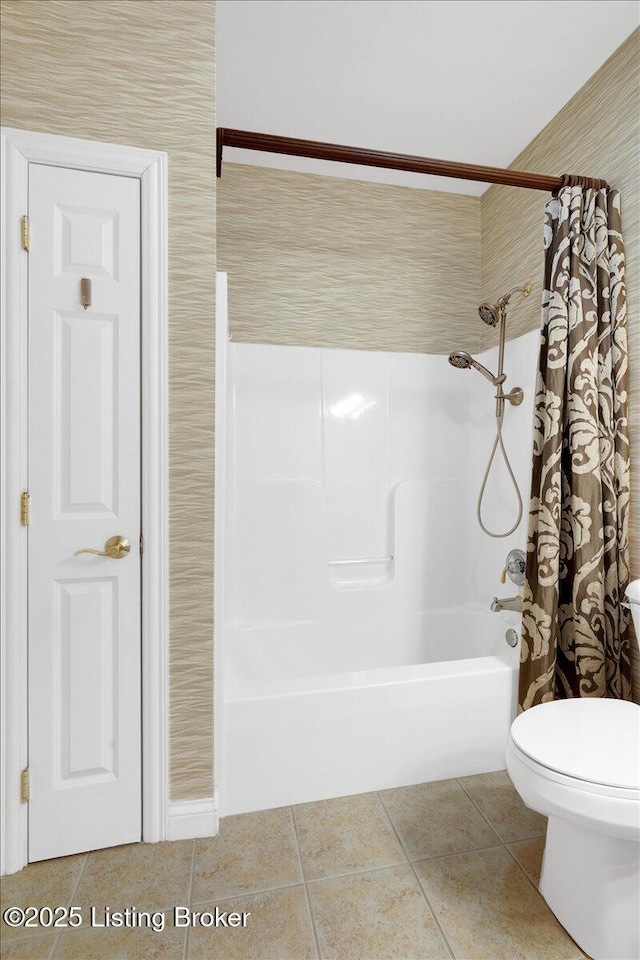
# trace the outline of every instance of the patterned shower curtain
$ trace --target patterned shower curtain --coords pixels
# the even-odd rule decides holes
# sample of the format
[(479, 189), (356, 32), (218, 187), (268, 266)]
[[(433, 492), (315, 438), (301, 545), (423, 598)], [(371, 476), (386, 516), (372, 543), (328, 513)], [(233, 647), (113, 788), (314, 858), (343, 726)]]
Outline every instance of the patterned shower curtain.
[(608, 697), (630, 699), (629, 613), (620, 605), (629, 577), (628, 510), (630, 481), (627, 409), (628, 369), (626, 326), (625, 263), (618, 192), (601, 183), (566, 177), (561, 190), (547, 205), (544, 232), (545, 268), (540, 355), (534, 417), (532, 483), (523, 610), (519, 710), (550, 700), (573, 697)]

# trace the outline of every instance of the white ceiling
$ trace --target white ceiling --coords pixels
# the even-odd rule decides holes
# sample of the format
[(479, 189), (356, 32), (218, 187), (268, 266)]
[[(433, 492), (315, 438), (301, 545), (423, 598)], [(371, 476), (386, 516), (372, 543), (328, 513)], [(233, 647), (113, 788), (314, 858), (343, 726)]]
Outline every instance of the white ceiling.
[[(336, 0), (217, 0), (217, 124), (222, 126), (466, 162), (506, 167), (638, 25), (637, 0)], [(487, 185), (300, 158), (226, 149), (225, 160), (336, 176), (472, 194), (481, 194)]]

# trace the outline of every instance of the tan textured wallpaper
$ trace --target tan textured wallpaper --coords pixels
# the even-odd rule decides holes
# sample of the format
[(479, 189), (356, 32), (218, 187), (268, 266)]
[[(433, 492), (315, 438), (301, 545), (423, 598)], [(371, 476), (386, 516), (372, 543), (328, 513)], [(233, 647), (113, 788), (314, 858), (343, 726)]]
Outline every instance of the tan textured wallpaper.
[(230, 329), (234, 340), (344, 348), (443, 353), (455, 347), (479, 350), (481, 325), (477, 316), (480, 282), (480, 198), (226, 163), (218, 183), (217, 212), (218, 268), (229, 272)]
[[(630, 429), (632, 440), (632, 476), (631, 539), (633, 576), (640, 577), (640, 151), (640, 99), (639, 76), (640, 31), (636, 31), (588, 81), (514, 161), (512, 167), (547, 174), (571, 173), (603, 178), (621, 191), (624, 239), (626, 245), (629, 350), (631, 379), (630, 402)], [(521, 280), (528, 279), (534, 284), (534, 292), (527, 307), (521, 309), (509, 333), (514, 336), (538, 326), (540, 321), (540, 300), (543, 271), (542, 228), (544, 209), (548, 196), (541, 192), (496, 186), (486, 192), (481, 199), (482, 238), (482, 296), (490, 299)], [(489, 327), (484, 330), (483, 349), (490, 343), (491, 332)]]
[(167, 151), (169, 155), (170, 465), (171, 674), (170, 681), (171, 788), (173, 799), (206, 797), (212, 794), (212, 629), (213, 607), (213, 440), (215, 232), (215, 57), (213, 0), (81, 0), (2, 0), (1, 69), (3, 125)]

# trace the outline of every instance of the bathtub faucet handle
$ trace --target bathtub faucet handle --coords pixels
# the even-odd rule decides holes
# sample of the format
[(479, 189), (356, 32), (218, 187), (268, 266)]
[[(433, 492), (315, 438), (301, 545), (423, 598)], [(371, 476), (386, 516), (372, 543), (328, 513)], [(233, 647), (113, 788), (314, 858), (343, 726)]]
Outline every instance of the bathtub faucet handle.
[(506, 558), (505, 565), (502, 572), (501, 579), (502, 584), (506, 583), (507, 574), (511, 581), (518, 586), (522, 586), (525, 580), (526, 560), (524, 551), (517, 548), (510, 550)]

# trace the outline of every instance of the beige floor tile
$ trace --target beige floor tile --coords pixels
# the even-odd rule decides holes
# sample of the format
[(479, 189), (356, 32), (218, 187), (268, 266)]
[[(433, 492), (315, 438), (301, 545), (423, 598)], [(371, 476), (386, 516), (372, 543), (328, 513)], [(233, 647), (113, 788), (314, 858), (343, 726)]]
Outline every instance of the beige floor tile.
[(565, 932), (517, 864), (504, 847), (416, 863), (416, 869), (432, 906), (458, 960), (575, 960), (581, 956), (579, 949)]
[(147, 928), (95, 928), (85, 927), (67, 931), (62, 936), (54, 952), (54, 960), (116, 960), (183, 960), (186, 928), (173, 928), (171, 914), (166, 914), (165, 930), (157, 931)]
[(195, 868), (192, 896), (193, 903), (210, 902), (245, 893), (276, 888), (301, 882), (302, 878), (292, 817), (290, 807), (228, 817), (222, 820), (218, 837), (196, 840)]
[(24, 940), (5, 940), (4, 935), (0, 948), (0, 960), (47, 960), (50, 956), (56, 937), (52, 935), (46, 936), (32, 936)]
[(545, 837), (540, 837), (533, 839), (514, 843), (509, 845), (509, 848), (520, 862), (528, 875), (537, 886), (540, 878), (545, 842)]
[(411, 860), (450, 854), (499, 844), (500, 840), (487, 824), (455, 780), (446, 780), (383, 791), (381, 795), (390, 817), (403, 842)]
[(352, 872), (357, 872), (406, 862), (406, 858), (388, 819), (383, 806), (377, 794), (367, 794), (298, 805), (293, 809), (302, 856), (304, 873), (307, 879), (315, 879)]
[[(246, 928), (213, 928), (195, 927), (190, 931), (188, 960), (314, 960), (317, 956), (306, 896), (302, 885), (228, 900), (218, 904), (219, 909), (240, 912), (249, 911)], [(210, 904), (199, 909), (210, 910), (214, 905)]]
[[(69, 906), (86, 860), (87, 854), (77, 855), (29, 864), (21, 871), (2, 878), (0, 882), (0, 913), (10, 906), (25, 908), (29, 906), (42, 907)], [(42, 936), (46, 932), (41, 928), (10, 928), (2, 921), (0, 932), (3, 942), (10, 939), (28, 936)]]
[(482, 811), (504, 842), (510, 842), (527, 839), (544, 834), (546, 830), (546, 818), (526, 807), (515, 790), (506, 771), (491, 772), (459, 779), (460, 784)]
[(449, 957), (448, 951), (421, 893), (411, 867), (407, 865), (372, 872), (312, 882), (309, 889), (322, 956), (328, 960), (408, 960), (444, 960)]
[(79, 887), (76, 901), (87, 917), (90, 906), (100, 907), (108, 906), (114, 909), (134, 908), (140, 911), (154, 911), (168, 909), (176, 905), (188, 905), (192, 859), (193, 840), (161, 843), (141, 843), (100, 850), (91, 853)]

